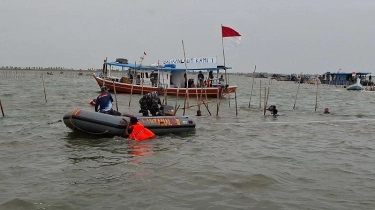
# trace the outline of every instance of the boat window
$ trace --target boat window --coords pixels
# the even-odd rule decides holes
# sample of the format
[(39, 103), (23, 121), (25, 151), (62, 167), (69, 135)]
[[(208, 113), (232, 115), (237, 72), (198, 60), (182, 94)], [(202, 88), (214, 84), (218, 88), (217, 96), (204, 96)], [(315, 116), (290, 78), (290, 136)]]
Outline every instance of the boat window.
[(145, 73), (147, 79), (148, 78), (149, 78), (148, 72)]

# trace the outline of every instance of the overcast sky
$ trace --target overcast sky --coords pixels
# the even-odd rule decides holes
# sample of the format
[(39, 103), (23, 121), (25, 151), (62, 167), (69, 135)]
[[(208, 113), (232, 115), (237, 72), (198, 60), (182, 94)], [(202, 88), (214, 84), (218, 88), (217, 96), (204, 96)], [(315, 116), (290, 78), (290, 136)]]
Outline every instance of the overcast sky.
[(0, 0), (0, 66), (55, 66), (80, 69), (101, 68), (103, 58), (114, 60), (119, 57), (128, 58), (130, 62), (138, 61), (144, 50), (147, 54), (143, 64), (149, 64), (168, 59), (183, 58), (183, 51), (181, 40), (183, 40), (187, 57), (217, 57), (218, 65), (223, 63), (221, 40), (221, 24), (237, 30), (242, 36), (241, 46), (237, 48), (225, 48), (226, 65), (233, 67), (234, 72), (252, 72), (256, 64), (258, 72), (291, 73), (323, 73), (327, 71), (335, 72), (340, 69), (344, 72), (360, 71), (373, 72), (375, 65), (375, 25), (375, 0), (137, 0)]

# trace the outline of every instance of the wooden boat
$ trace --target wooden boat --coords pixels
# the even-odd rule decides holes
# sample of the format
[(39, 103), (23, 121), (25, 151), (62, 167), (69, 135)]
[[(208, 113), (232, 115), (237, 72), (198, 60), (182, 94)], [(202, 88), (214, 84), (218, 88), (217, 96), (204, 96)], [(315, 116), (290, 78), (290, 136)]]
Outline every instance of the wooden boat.
[[(121, 116), (116, 116), (90, 111), (80, 109), (76, 109), (69, 112), (64, 115), (63, 120), (64, 124), (71, 129), (76, 132), (81, 132), (89, 134), (106, 136), (107, 137), (120, 136), (124, 136), (124, 131), (128, 122), (130, 121), (129, 117)], [(196, 125), (194, 120), (187, 116), (137, 116), (139, 122), (149, 129), (157, 135), (168, 134), (174, 133), (175, 134), (194, 131)]]
[[(198, 68), (192, 68), (186, 69), (177, 67), (173, 64), (166, 64), (162, 66), (156, 65), (144, 66), (127, 63), (117, 62), (108, 62), (104, 65), (108, 65), (110, 69), (113, 67), (119, 67), (128, 71), (127, 76), (119, 78), (110, 76), (110, 71), (108, 75), (103, 75), (101, 72), (99, 75), (93, 74), (93, 76), (100, 87), (103, 86), (107, 86), (111, 92), (116, 88), (116, 93), (137, 94), (144, 94), (149, 92), (156, 91), (159, 86), (164, 87), (167, 95), (175, 95), (185, 96), (186, 92), (191, 97), (201, 96), (204, 97), (216, 97), (235, 92), (238, 86), (230, 86), (219, 80), (219, 71), (222, 70), (231, 69), (231, 67), (225, 67), (221, 66)], [(216, 71), (216, 78), (210, 79), (206, 78), (203, 86), (194, 83), (194, 78), (186, 79), (186, 81), (188, 88), (186, 88), (185, 79), (186, 71), (202, 71), (211, 72), (212, 76), (214, 71)], [(156, 80), (156, 82), (152, 82), (152, 78)], [(156, 75), (156, 79), (153, 75)]]

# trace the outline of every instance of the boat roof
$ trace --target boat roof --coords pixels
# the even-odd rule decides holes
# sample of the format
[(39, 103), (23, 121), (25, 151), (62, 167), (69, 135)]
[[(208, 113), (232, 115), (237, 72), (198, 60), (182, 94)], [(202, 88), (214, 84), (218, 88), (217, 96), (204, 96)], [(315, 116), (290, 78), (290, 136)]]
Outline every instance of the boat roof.
[(169, 66), (160, 67), (154, 66), (145, 66), (133, 64), (131, 63), (125, 64), (117, 62), (107, 62), (107, 65), (113, 66), (124, 67), (142, 70), (151, 70), (170, 71), (204, 71), (219, 70), (232, 69), (232, 67), (217, 66), (215, 69), (215, 67), (211, 67), (193, 68), (186, 68), (188, 69), (182, 68), (175, 68), (173, 65)]

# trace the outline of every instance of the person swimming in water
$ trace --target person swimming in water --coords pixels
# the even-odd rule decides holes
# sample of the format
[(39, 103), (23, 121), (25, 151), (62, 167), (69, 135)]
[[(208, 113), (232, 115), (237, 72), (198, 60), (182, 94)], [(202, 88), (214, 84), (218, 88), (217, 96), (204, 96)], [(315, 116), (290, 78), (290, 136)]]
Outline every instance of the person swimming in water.
[(271, 115), (276, 116), (278, 116), (278, 110), (277, 110), (275, 105), (271, 105), (268, 109), (267, 107), (267, 110), (270, 111)]

